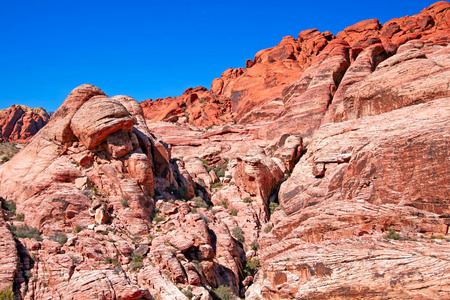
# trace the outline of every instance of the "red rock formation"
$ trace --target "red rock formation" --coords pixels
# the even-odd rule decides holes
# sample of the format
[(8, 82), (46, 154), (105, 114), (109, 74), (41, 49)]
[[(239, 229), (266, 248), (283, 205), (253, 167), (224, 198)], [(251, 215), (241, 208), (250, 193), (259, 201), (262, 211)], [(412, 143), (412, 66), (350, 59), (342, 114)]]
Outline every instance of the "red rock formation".
[(18, 272), (19, 263), (19, 259), (14, 239), (4, 219), (3, 211), (0, 206), (0, 291), (4, 291), (8, 290), (12, 291), (14, 280)]
[(7, 142), (25, 143), (41, 129), (48, 121), (50, 117), (44, 109), (40, 108), (33, 109), (23, 105), (13, 105), (9, 108), (0, 110), (0, 142), (9, 141)]
[[(0, 196), (17, 204), (16, 215), (8, 211), (0, 222), (0, 253), (10, 254), (0, 258), (9, 267), (0, 269), (0, 288), (14, 282), (15, 293), (27, 299), (65, 298), (148, 299), (211, 299), (210, 292), (221, 285), (228, 286), (233, 293), (247, 299), (399, 298), (438, 299), (450, 297), (447, 255), (450, 248), (449, 171), (450, 116), (448, 22), (450, 7), (449, 2), (438, 2), (415, 16), (391, 20), (382, 26), (376, 19), (358, 23), (337, 34), (308, 30), (300, 32), (297, 39), (286, 36), (278, 46), (258, 52), (243, 68), (227, 70), (212, 83), (211, 92), (204, 88), (189, 89), (179, 97), (140, 104), (128, 96), (109, 97), (96, 87), (86, 84), (75, 89), (45, 127), (11, 160), (0, 167)], [(10, 231), (25, 224), (38, 228), (40, 236), (17, 236), (14, 242)], [(208, 128), (200, 128), (219, 123), (231, 123)]]
[[(329, 124), (320, 128), (308, 148), (308, 152), (295, 167), (291, 177), (280, 187), (279, 200), (287, 216), (281, 220), (261, 243), (267, 245), (262, 252), (262, 273), (268, 278), (258, 277), (248, 296), (251, 300), (258, 295), (272, 299), (284, 299), (288, 297), (323, 297), (325, 292), (338, 297), (408, 297), (414, 295), (416, 290), (420, 289), (421, 298), (430, 299), (448, 296), (448, 291), (441, 291), (439, 285), (450, 280), (449, 274), (445, 271), (436, 282), (423, 261), (433, 261), (445, 265), (442, 256), (429, 256), (427, 251), (440, 253), (449, 247), (446, 241), (438, 246), (428, 248), (424, 238), (420, 240), (420, 236), (439, 236), (448, 234), (449, 195), (447, 158), (449, 154), (447, 133), (450, 129), (450, 114), (449, 97), (349, 122)], [(421, 241), (392, 243), (382, 239), (387, 227), (395, 229), (402, 237)], [(324, 173), (314, 174), (316, 165), (324, 165)], [(363, 269), (357, 267), (360, 255), (365, 255)], [(408, 256), (414, 257), (402, 268), (402, 262)], [(410, 277), (404, 279), (402, 274), (413, 270)], [(429, 249), (417, 257), (423, 247)], [(393, 286), (388, 281), (398, 280)], [(419, 278), (415, 274), (426, 275)]]
[[(312, 129), (299, 130), (303, 134), (308, 135), (320, 125), (320, 120), (327, 109), (346, 70), (365, 48), (378, 44), (374, 59), (370, 72), (383, 60), (396, 53), (398, 47), (411, 40), (419, 39), (431, 45), (447, 45), (450, 39), (449, 20), (449, 2), (440, 1), (425, 9), (417, 15), (390, 20), (382, 26), (377, 19), (363, 21), (351, 26), (334, 36), (329, 32), (321, 33), (315, 29), (300, 32), (297, 39), (286, 37), (275, 47), (259, 51), (251, 62), (247, 61), (247, 68), (229, 69), (222, 73), (221, 77), (213, 80), (210, 92), (203, 87), (187, 89), (180, 97), (144, 101), (142, 104), (146, 118), (155, 121), (187, 122), (202, 127), (230, 122), (231, 119), (243, 124), (275, 121), (274, 126), (268, 131), (279, 130), (269, 138), (273, 138), (280, 132), (298, 133), (300, 132), (287, 126), (293, 122), (313, 123)], [(294, 94), (299, 99), (289, 104)], [(307, 69), (315, 63), (315, 68)], [(303, 73), (308, 69), (308, 74)]]

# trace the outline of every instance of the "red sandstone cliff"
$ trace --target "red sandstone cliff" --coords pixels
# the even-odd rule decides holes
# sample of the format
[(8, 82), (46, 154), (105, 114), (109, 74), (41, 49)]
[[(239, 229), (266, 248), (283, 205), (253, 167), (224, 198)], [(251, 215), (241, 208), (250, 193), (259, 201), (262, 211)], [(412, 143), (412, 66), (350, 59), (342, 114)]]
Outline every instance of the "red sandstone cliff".
[[(332, 101), (335, 105), (343, 99), (333, 99), (344, 75), (352, 64), (352, 72), (361, 72), (357, 76), (365, 76), (374, 71), (379, 63), (397, 52), (400, 46), (411, 40), (421, 40), (432, 46), (447, 45), (450, 39), (450, 31), (448, 2), (442, 1), (432, 5), (416, 15), (391, 20), (382, 25), (377, 19), (362, 21), (341, 31), (335, 36), (329, 32), (322, 33), (315, 29), (301, 31), (296, 39), (290, 36), (286, 37), (275, 47), (259, 51), (252, 60), (248, 60), (245, 68), (229, 69), (222, 73), (221, 77), (214, 79), (209, 90), (203, 87), (187, 89), (183, 95), (174, 98), (158, 99), (154, 101), (148, 100), (141, 103), (146, 118), (153, 121), (186, 122), (196, 126), (207, 127), (214, 124), (222, 124), (234, 122), (241, 124), (262, 124), (273, 123), (270, 129), (277, 130), (276, 134), (287, 131), (294, 133), (309, 134), (312, 128), (316, 129)], [(447, 89), (442, 86), (440, 91), (434, 91), (424, 97), (427, 99), (445, 96)], [(298, 127), (298, 121), (303, 122), (309, 128), (302, 131), (290, 127), (290, 123)], [(357, 79), (354, 78), (340, 87), (346, 89)], [(360, 55), (366, 48), (371, 48), (363, 54), (367, 61), (363, 62)], [(383, 109), (383, 104), (379, 104), (380, 108), (369, 108), (368, 114), (371, 109)], [(391, 106), (406, 105), (394, 102)]]
[(0, 142), (4, 142), (6, 141), (10, 142), (25, 143), (41, 129), (48, 121), (50, 117), (45, 110), (39, 107), (33, 109), (23, 105), (13, 105), (9, 108), (0, 110)]
[[(0, 290), (13, 289), (18, 299), (196, 299), (209, 300), (224, 293), (233, 294), (249, 299), (450, 299), (450, 265), (447, 257), (450, 250), (450, 70), (450, 2), (438, 2), (415, 16), (391, 20), (382, 26), (377, 20), (362, 21), (335, 35), (311, 30), (301, 32), (298, 39), (286, 38), (276, 47), (260, 51), (246, 69), (228, 70), (213, 82), (211, 91), (201, 88), (189, 89), (179, 97), (140, 104), (128, 96), (109, 97), (93, 85), (83, 85), (74, 89), (44, 128), (15, 156), (0, 168)], [(211, 129), (201, 128), (221, 123)]]

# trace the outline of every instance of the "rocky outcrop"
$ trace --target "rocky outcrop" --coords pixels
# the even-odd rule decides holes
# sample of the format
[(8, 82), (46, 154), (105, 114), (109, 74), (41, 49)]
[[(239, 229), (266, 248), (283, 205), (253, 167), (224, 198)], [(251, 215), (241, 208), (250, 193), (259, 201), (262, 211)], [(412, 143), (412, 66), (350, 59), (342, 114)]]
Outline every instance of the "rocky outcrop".
[[(437, 199), (446, 199), (450, 191), (444, 182), (447, 175), (445, 159), (448, 155), (448, 140), (443, 133), (447, 131), (449, 110), (449, 98), (443, 98), (426, 104), (413, 106), (377, 116), (323, 126), (316, 134), (314, 139), (308, 148), (308, 153), (295, 168), (290, 178), (281, 187), (279, 196), (280, 202), (284, 207), (285, 212), (289, 214), (311, 205), (317, 205), (324, 199), (336, 197), (340, 199), (359, 199), (377, 204), (389, 203), (407, 205), (440, 214), (448, 213), (446, 201)], [(315, 165), (324, 165), (324, 174), (320, 176), (313, 174)], [(426, 188), (422, 184), (423, 178), (427, 178)], [(384, 122), (387, 118), (391, 122)]]
[[(280, 187), (279, 200), (286, 216), (260, 241), (266, 245), (261, 252), (262, 268), (255, 284), (247, 295), (251, 299), (260, 296), (272, 299), (283, 299), (291, 297), (321, 298), (327, 293), (340, 297), (360, 297), (383, 298), (409, 297), (419, 290), (422, 298), (429, 299), (448, 296), (448, 291), (442, 291), (429, 269), (422, 261), (434, 261), (438, 264), (446, 265), (445, 259), (439, 255), (419, 254), (424, 247), (429, 251), (439, 253), (448, 247), (447, 242), (428, 248), (426, 242), (432, 236), (442, 236), (448, 234), (447, 218), (449, 189), (445, 182), (449, 180), (447, 170), (448, 140), (445, 136), (449, 129), (449, 97), (379, 115), (346, 122), (325, 125), (317, 132), (308, 148), (308, 152), (295, 167), (291, 177)], [(382, 238), (388, 233), (388, 229), (397, 231), (402, 238), (415, 241), (390, 242)], [(450, 279), (444, 271), (439, 277), (441, 283)], [(318, 164), (324, 169), (320, 174), (315, 173)], [(358, 261), (364, 262), (365, 268), (357, 267)], [(410, 271), (410, 276), (404, 277)]]
[(15, 242), (6, 222), (5, 222), (2, 209), (0, 206), (0, 291), (5, 291), (9, 290), (12, 291), (13, 284), (18, 273), (19, 269), (19, 257), (17, 251)]
[[(420, 40), (431, 45), (448, 45), (450, 38), (448, 20), (449, 2), (440, 1), (425, 9), (417, 15), (390, 20), (383, 25), (376, 19), (363, 21), (349, 27), (335, 36), (329, 32), (320, 32), (316, 29), (301, 31), (297, 38), (285, 37), (275, 47), (259, 51), (252, 60), (248, 60), (245, 68), (229, 69), (222, 73), (221, 77), (213, 80), (210, 91), (202, 87), (187, 89), (184, 94), (176, 98), (158, 99), (154, 101), (149, 100), (142, 103), (146, 117), (154, 122), (163, 120), (182, 124), (186, 122), (197, 126), (206, 127), (215, 124), (228, 123), (232, 120), (242, 124), (261, 124), (266, 121), (275, 123), (269, 130), (264, 125), (261, 134), (273, 139), (282, 132), (297, 133), (308, 135), (319, 127), (321, 120), (331, 102), (347, 68), (356, 60), (364, 49), (372, 46), (373, 61), (369, 62), (371, 74), (381, 61), (396, 53), (400, 46), (411, 40)], [(409, 74), (408, 77), (423, 77), (433, 64), (431, 59), (421, 74)], [(428, 81), (433, 82), (441, 71), (436, 67)], [(362, 59), (351, 69), (352, 73), (359, 72), (358, 64), (364, 64)], [(295, 128), (289, 127), (293, 123), (302, 125)], [(395, 88), (400, 82), (394, 82), (390, 85)], [(401, 72), (402, 76), (396, 76), (397, 81), (404, 76)], [(270, 136), (273, 129), (278, 131)], [(407, 80), (403, 83), (407, 89)], [(372, 81), (367, 86), (374, 86)]]
[[(132, 98), (125, 96), (108, 97), (99, 89), (91, 85), (82, 85), (74, 90), (55, 113), (50, 122), (16, 155), (0, 168), (0, 196), (16, 204), (15, 212), (8, 212), (7, 220), (17, 228), (16, 242), (3, 219), (0, 227), (3, 231), (0, 251), (9, 252), (2, 257), (0, 273), (2, 288), (14, 288), (14, 293), (26, 295), (25, 299), (40, 299), (57, 296), (72, 298), (100, 298), (105, 296), (120, 299), (151, 299), (159, 293), (169, 299), (178, 294), (181, 300), (187, 298), (176, 286), (190, 286), (185, 292), (194, 293), (203, 299), (210, 299), (208, 290), (224, 285), (230, 286), (235, 294), (239, 294), (243, 277), (242, 262), (245, 258), (243, 247), (231, 234), (233, 228), (221, 223), (208, 208), (213, 181), (200, 157), (172, 160), (170, 149), (151, 134), (144, 120), (139, 104)], [(205, 198), (196, 197), (196, 202), (183, 202), (197, 194)], [(219, 179), (213, 171), (216, 185)], [(154, 195), (160, 199), (155, 205)], [(222, 214), (230, 216), (229, 211)]]
[(438, 2), (415, 16), (391, 20), (382, 26), (377, 19), (360, 22), (335, 35), (313, 29), (300, 32), (298, 38), (286, 37), (277, 46), (258, 52), (253, 60), (246, 60), (246, 68), (229, 69), (213, 82), (210, 91), (202, 87), (186, 90), (182, 96), (139, 103), (127, 96), (109, 97), (92, 85), (83, 85), (73, 91), (44, 128), (12, 159), (0, 166), (0, 196), (15, 203), (1, 216), (0, 261), (0, 288), (8, 288), (12, 281), (15, 294), (27, 299), (65, 298), (138, 299), (212, 299), (215, 293), (234, 294), (246, 299), (401, 298), (433, 299), (450, 297), (447, 255), (450, 243), (449, 178), (448, 170), (450, 119), (448, 22), (450, 3)]
[(38, 108), (32, 108), (22, 105), (13, 105), (9, 108), (0, 110), (0, 142), (8, 142), (25, 143), (41, 129), (48, 121), (50, 117), (45, 110), (40, 107)]
[(449, 84), (450, 68), (448, 62), (450, 58), (450, 46), (442, 46), (434, 44), (431, 40), (425, 41), (413, 40), (399, 47), (396, 55), (383, 60), (388, 54), (381, 44), (376, 44), (368, 48), (361, 53), (344, 76), (343, 81), (336, 93), (329, 111), (330, 116), (328, 121), (337, 122), (383, 113), (403, 107), (450, 96)]

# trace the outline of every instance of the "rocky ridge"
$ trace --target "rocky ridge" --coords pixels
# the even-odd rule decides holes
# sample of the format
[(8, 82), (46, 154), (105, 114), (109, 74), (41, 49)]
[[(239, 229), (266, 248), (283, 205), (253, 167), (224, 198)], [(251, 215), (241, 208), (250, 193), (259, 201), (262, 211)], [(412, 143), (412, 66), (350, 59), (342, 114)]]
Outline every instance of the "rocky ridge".
[(32, 108), (22, 105), (13, 105), (9, 108), (0, 110), (0, 142), (26, 143), (32, 137), (47, 123), (50, 117), (45, 110), (40, 107), (38, 108)]
[[(0, 269), (0, 290), (12, 289), (18, 299), (41, 299), (59, 296), (64, 299), (224, 299), (225, 295), (237, 295), (246, 299), (321, 299), (325, 298), (418, 299), (448, 298), (450, 276), (447, 255), (450, 245), (449, 177), (450, 121), (450, 57), (449, 34), (450, 2), (437, 2), (415, 16), (391, 20), (382, 26), (377, 20), (362, 21), (335, 35), (314, 30), (302, 31), (297, 39), (287, 37), (276, 47), (260, 51), (243, 69), (227, 70), (220, 79), (214, 80), (210, 91), (204, 88), (189, 89), (180, 97), (139, 104), (128, 96), (107, 97), (98, 87), (84, 85), (74, 89), (46, 126), (15, 156), (0, 168), (0, 194), (3, 209), (0, 218), (0, 256), (5, 267)], [(228, 123), (208, 129), (203, 127), (222, 122)]]

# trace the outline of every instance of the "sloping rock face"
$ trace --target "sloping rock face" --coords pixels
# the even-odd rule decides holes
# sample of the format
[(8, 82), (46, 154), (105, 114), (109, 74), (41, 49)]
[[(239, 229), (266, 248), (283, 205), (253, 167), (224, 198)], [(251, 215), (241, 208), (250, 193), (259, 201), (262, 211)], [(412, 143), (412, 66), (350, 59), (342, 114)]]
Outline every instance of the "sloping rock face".
[[(450, 279), (450, 273), (443, 270), (449, 265), (441, 254), (449, 249), (448, 241), (429, 245), (431, 236), (448, 236), (448, 223), (450, 187), (447, 183), (449, 162), (450, 98), (444, 98), (372, 117), (322, 126), (313, 139), (306, 154), (295, 167), (291, 176), (280, 188), (279, 200), (286, 216), (276, 224), (272, 231), (260, 240), (266, 247), (261, 251), (262, 266), (255, 283), (247, 294), (249, 300), (260, 296), (269, 299), (304, 298), (308, 299), (357, 297), (384, 298), (412, 298), (431, 299), (448, 297), (450, 290), (440, 288), (443, 281), (447, 285)], [(382, 238), (388, 231), (387, 227), (401, 233), (402, 237), (413, 241), (389, 241)], [(314, 173), (316, 165), (323, 165), (324, 172), (319, 175)], [(439, 268), (441, 273), (437, 282), (435, 275)], [(442, 267), (430, 268), (433, 262)]]
[[(449, 45), (448, 22), (450, 7), (449, 2), (438, 2), (415, 16), (391, 20), (382, 26), (377, 20), (368, 20), (350, 27), (335, 37), (330, 35), (323, 36), (315, 30), (302, 32), (297, 40), (285, 38), (279, 46), (261, 52), (260, 58), (247, 62), (247, 69), (233, 70), (227, 74), (237, 85), (257, 66), (291, 58), (273, 55), (271, 51), (291, 51), (290, 45), (315, 38), (318, 46), (306, 60), (296, 59), (306, 66), (290, 83), (282, 85), (277, 95), (271, 94), (267, 101), (252, 94), (252, 101), (227, 94), (235, 88), (222, 78), (214, 80), (210, 93), (231, 97), (231, 114), (238, 124), (201, 129), (186, 116), (178, 120), (161, 119), (157, 122), (146, 121), (152, 132), (170, 144), (173, 157), (190, 160), (197, 156), (209, 165), (218, 166), (221, 158), (229, 159), (227, 175), (222, 178), (223, 186), (218, 190), (211, 189), (211, 199), (218, 211), (215, 215), (230, 228), (241, 228), (246, 254), (245, 264), (254, 257), (259, 258), (261, 266), (250, 287), (243, 285), (241, 292), (248, 299), (399, 298), (433, 299), (450, 297), (449, 290), (440, 288), (439, 283), (449, 281), (445, 252), (449, 250), (448, 173), (449, 141)], [(164, 100), (160, 100), (157, 107), (164, 107)], [(193, 172), (207, 175), (207, 170)], [(254, 253), (251, 246), (260, 245)], [(430, 263), (421, 265), (422, 260)]]
[(382, 26), (376, 19), (355, 24), (335, 36), (315, 30), (302, 31), (296, 39), (286, 36), (278, 46), (258, 52), (254, 59), (246, 61), (246, 68), (230, 69), (214, 80), (210, 91), (201, 87), (188, 90), (179, 97), (140, 104), (128, 96), (109, 97), (96, 87), (86, 84), (75, 89), (45, 127), (10, 161), (0, 166), (0, 187), (4, 216), (0, 221), (0, 252), (8, 254), (0, 259), (8, 268), (0, 268), (0, 287), (8, 288), (12, 282), (15, 295), (26, 299), (209, 299), (224, 294), (249, 299), (450, 299), (448, 254), (450, 250), (449, 171), (450, 143), (449, 2), (438, 2), (415, 16), (391, 20)]
[(22, 105), (13, 105), (9, 108), (0, 110), (0, 142), (8, 142), (25, 143), (41, 129), (48, 121), (50, 117), (44, 109), (40, 108), (32, 108)]
[[(13, 291), (17, 297), (27, 299), (43, 299), (55, 297), (66, 299), (154, 299), (158, 295), (164, 299), (188, 299), (186, 295), (193, 294), (202, 299), (212, 299), (208, 291), (223, 285), (230, 286), (235, 295), (240, 293), (246, 244), (239, 243), (231, 234), (237, 224), (226, 225), (212, 213), (208, 205), (211, 195), (211, 176), (200, 159), (172, 160), (169, 148), (150, 133), (143, 116), (141, 106), (129, 96), (117, 96), (110, 98), (94, 85), (83, 85), (73, 90), (45, 127), (16, 155), (0, 168), (0, 193), (5, 213), (5, 220), (1, 209), (0, 229), (2, 233), (0, 244), (0, 291)], [(230, 211), (222, 211), (222, 218), (230, 218)], [(177, 287), (185, 287), (184, 294)]]
[(5, 221), (2, 208), (0, 208), (0, 291), (5, 291), (9, 290), (12, 291), (14, 280), (18, 272), (19, 262), (19, 258), (13, 236), (8, 227)]

